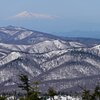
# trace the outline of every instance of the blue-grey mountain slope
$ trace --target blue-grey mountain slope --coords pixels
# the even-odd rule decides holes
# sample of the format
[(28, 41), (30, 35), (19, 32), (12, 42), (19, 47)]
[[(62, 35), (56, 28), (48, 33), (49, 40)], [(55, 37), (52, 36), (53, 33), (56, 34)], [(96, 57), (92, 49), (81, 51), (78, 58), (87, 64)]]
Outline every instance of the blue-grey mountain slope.
[(0, 80), (0, 84), (1, 92), (6, 91), (12, 91), (12, 90), (15, 85), (16, 88), (14, 89), (18, 89), (17, 84), (19, 82), (19, 78), (18, 78), (20, 74), (24, 74), (28, 75), (31, 81), (41, 81), (40, 85), (41, 89), (47, 90), (49, 86), (53, 86), (56, 90), (61, 91), (80, 90), (78, 86), (88, 86), (88, 84), (90, 84), (89, 86), (92, 87), (96, 85), (96, 83), (98, 83), (100, 79), (100, 73), (99, 75), (100, 69), (100, 49), (98, 44), (93, 44), (88, 46), (87, 43), (83, 44), (75, 40), (66, 40), (60, 37), (55, 36), (44, 33), (23, 28), (19, 27), (10, 26), (6, 27), (1, 27), (0, 30)]

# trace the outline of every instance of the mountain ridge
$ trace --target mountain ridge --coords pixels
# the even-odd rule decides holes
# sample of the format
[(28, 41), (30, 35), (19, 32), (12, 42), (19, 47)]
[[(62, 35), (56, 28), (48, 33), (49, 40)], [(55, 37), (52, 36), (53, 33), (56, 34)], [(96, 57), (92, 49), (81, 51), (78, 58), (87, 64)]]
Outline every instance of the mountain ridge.
[[(0, 33), (0, 34), (4, 34), (2, 32), (6, 32), (8, 34), (14, 34), (9, 37), (7, 36), (9, 35), (4, 35), (4, 37), (0, 36), (0, 84), (4, 86), (2, 86), (2, 90), (8, 88), (9, 91), (11, 87), (16, 86), (16, 90), (18, 90), (18, 88), (16, 82), (20, 81), (19, 80), (18, 77), (20, 74), (24, 74), (28, 75), (29, 79), (34, 81), (35, 80), (42, 81), (42, 84), (40, 84), (41, 89), (45, 88), (46, 91), (50, 85), (57, 89), (57, 91), (66, 90), (75, 90), (77, 86), (77, 89), (80, 82), (80, 85), (88, 86), (89, 79), (92, 83), (91, 87), (92, 86), (96, 85), (95, 82), (99, 82), (100, 76), (99, 78), (100, 66), (99, 68), (100, 62), (100, 50), (98, 42), (100, 40), (97, 40), (96, 44), (92, 42), (94, 44), (89, 44), (89, 45), (83, 42), (82, 43), (76, 40), (68, 40), (64, 38), (60, 37), (58, 37), (44, 33), (36, 31), (28, 30), (28, 29), (9, 26), (10, 27), (6, 27), (0, 28)], [(65, 80), (69, 82), (61, 81), (60, 83), (60, 80)], [(86, 76), (86, 82), (85, 80), (84, 76), (85, 78)], [(51, 84), (47, 83), (49, 82), (53, 84)], [(94, 80), (96, 81), (92, 81), (92, 79)], [(59, 89), (57, 88), (59, 85)], [(49, 84), (46, 86), (44, 85)], [(61, 84), (65, 83), (64, 84), (64, 85)], [(70, 80), (72, 79), (73, 81)], [(2, 84), (5, 83), (4, 85)]]

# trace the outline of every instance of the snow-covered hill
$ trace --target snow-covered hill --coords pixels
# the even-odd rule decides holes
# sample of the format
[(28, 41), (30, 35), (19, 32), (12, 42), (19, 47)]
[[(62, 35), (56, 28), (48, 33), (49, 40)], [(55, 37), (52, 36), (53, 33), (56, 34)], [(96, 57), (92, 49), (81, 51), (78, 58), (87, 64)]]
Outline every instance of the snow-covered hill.
[(23, 73), (23, 74), (27, 74), (32, 81), (36, 80), (41, 81), (41, 87), (45, 90), (47, 90), (49, 86), (52, 86), (58, 90), (58, 91), (63, 90), (76, 90), (80, 84), (80, 86), (86, 86), (90, 83), (90, 86), (94, 86), (99, 82), (100, 78), (100, 73), (99, 75), (100, 69), (100, 45), (96, 45), (95, 47), (89, 47), (85, 44), (80, 43), (77, 41), (68, 41), (60, 37), (55, 36), (40, 32), (36, 31), (29, 30), (24, 28), (11, 26), (6, 26), (8, 27), (1, 27), (0, 30), (0, 87), (3, 92), (6, 89), (11, 90), (13, 86), (16, 86), (16, 88), (18, 88), (16, 82), (18, 82), (19, 81), (18, 76)]

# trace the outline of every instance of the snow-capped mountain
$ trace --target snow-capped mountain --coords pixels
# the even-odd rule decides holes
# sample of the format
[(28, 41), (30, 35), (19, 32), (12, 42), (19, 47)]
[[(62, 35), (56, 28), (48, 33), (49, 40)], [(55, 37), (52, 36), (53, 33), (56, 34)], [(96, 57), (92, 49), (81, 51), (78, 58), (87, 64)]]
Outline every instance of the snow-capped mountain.
[(7, 43), (8, 45), (8, 43), (11, 44), (11, 43), (16, 44), (26, 44), (24, 45), (29, 44), (31, 44), (40, 42), (41, 41), (54, 39), (52, 40), (57, 39), (59, 38), (56, 36), (51, 35), (44, 33), (40, 32), (27, 29), (19, 27), (12, 26), (8, 26), (6, 27), (1, 27), (0, 30), (0, 38), (1, 42)]
[(100, 55), (100, 45), (97, 45), (93, 47), (90, 49), (98, 55)]
[(42, 81), (40, 85), (41, 89), (47, 90), (49, 86), (53, 86), (57, 91), (74, 90), (79, 89), (79, 85), (82, 86), (86, 86), (90, 83), (89, 87), (97, 85), (95, 84), (98, 83), (100, 79), (100, 73), (99, 75), (100, 69), (100, 56), (96, 51), (100, 50), (100, 46), (95, 44), (95, 47), (89, 47), (85, 44), (80, 43), (77, 41), (66, 40), (60, 37), (55, 36), (40, 32), (27, 29), (19, 27), (9, 26), (6, 27), (1, 27), (0, 30), (0, 87), (3, 92), (5, 89), (10, 91), (11, 90), (16, 86), (16, 90), (18, 88), (16, 82), (20, 81), (19, 80), (19, 75), (23, 73), (23, 74), (27, 74), (31, 80), (32, 81), (37, 81), (35, 80)]

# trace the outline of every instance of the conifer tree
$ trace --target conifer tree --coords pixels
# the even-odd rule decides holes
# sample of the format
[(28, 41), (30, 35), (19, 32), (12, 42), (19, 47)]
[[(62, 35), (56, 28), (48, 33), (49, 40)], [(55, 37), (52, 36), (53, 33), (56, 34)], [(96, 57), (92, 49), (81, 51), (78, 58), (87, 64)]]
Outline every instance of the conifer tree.
[(19, 76), (21, 82), (22, 83), (17, 86), (20, 88), (21, 88), (27, 92), (27, 97), (29, 95), (30, 89), (30, 85), (29, 80), (27, 75), (22, 74), (20, 75)]
[(54, 100), (54, 96), (57, 94), (55, 90), (51, 87), (49, 87), (48, 92), (48, 97), (49, 95), (51, 100), (53, 99)]
[(21, 74), (19, 77), (20, 77), (21, 84), (19, 84), (19, 88), (20, 88), (26, 91), (27, 93), (26, 97), (24, 98), (20, 98), (20, 100), (41, 100), (39, 97), (39, 93), (40, 93), (38, 89), (39, 82), (38, 84), (38, 82), (34, 82), (32, 87), (29, 81), (28, 76), (26, 75)]

